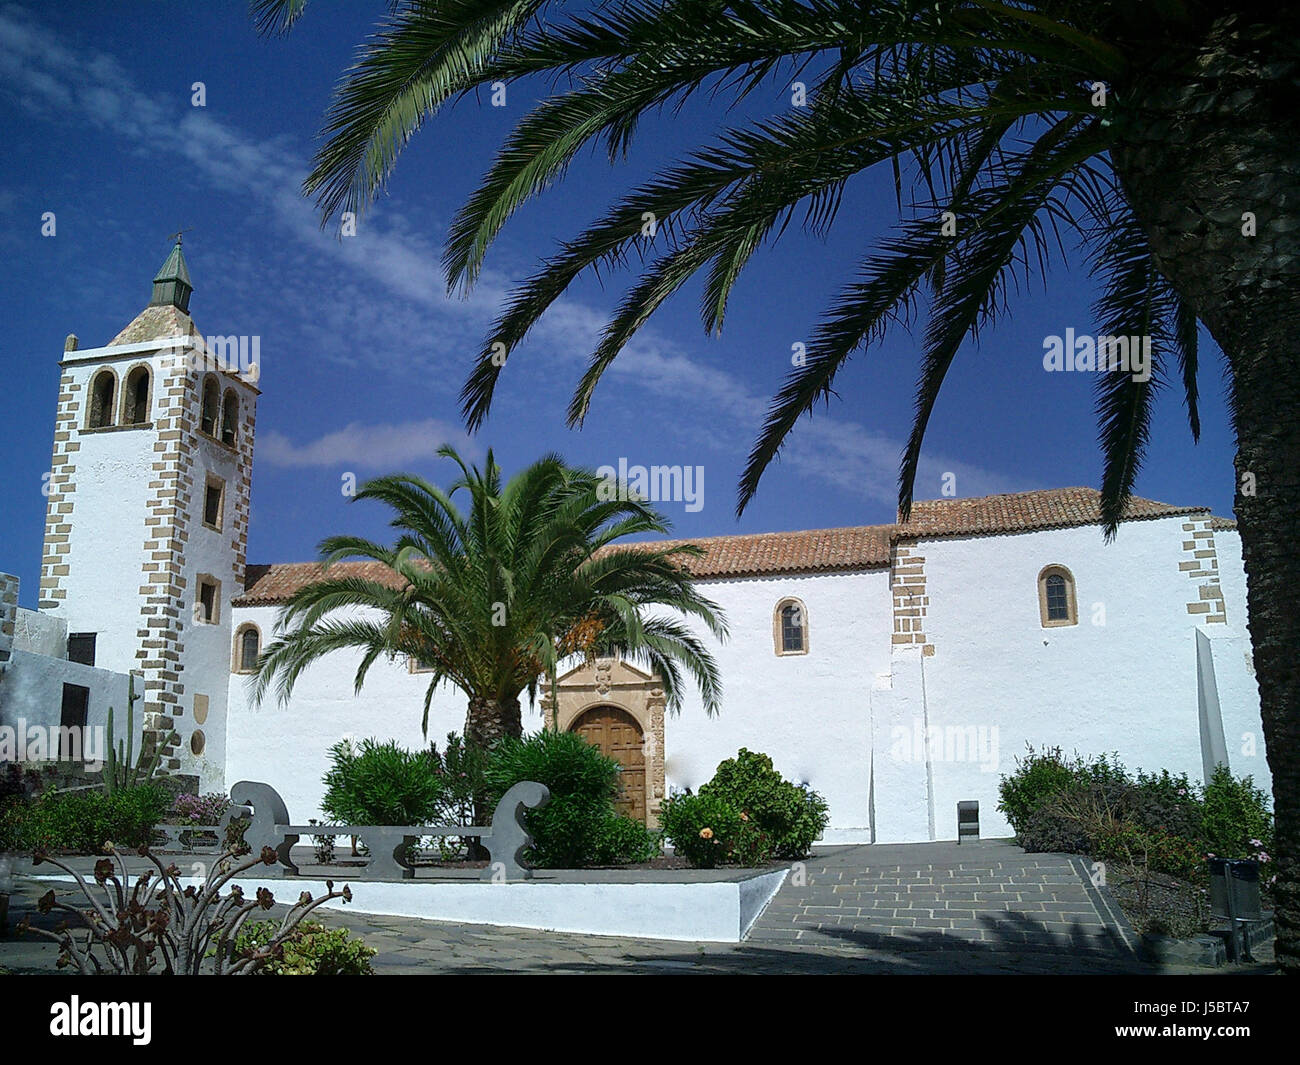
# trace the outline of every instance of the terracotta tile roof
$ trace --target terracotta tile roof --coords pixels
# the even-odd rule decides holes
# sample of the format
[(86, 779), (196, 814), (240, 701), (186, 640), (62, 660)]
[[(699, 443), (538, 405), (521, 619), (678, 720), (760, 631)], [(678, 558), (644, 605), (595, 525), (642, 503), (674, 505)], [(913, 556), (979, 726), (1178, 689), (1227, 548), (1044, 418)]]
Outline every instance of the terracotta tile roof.
[[(899, 538), (1012, 533), (1095, 524), (1101, 521), (1100, 491), (1087, 487), (1071, 487), (973, 498), (916, 501), (909, 522), (897, 526)], [(1140, 520), (1194, 513), (1206, 513), (1207, 507), (1179, 506), (1133, 497), (1122, 520)]]
[(1237, 523), (1234, 519), (1212, 516), (1210, 522), (1210, 527), (1212, 531), (1237, 531)]
[[(1075, 487), (965, 499), (917, 501), (909, 523), (712, 537), (689, 540), (653, 541), (654, 546), (693, 544), (705, 549), (702, 557), (682, 561), (701, 580), (788, 574), (843, 572), (887, 567), (893, 541), (971, 535), (1006, 534), (1097, 524), (1100, 520), (1100, 493), (1093, 488)], [(237, 607), (280, 603), (321, 573), (318, 562), (248, 566), (244, 594), (233, 601)], [(1207, 512), (1204, 507), (1182, 507), (1134, 497), (1123, 520), (1140, 520)], [(395, 581), (396, 577), (379, 562), (342, 562), (332, 571)]]
[(787, 532), (780, 532), (652, 542), (655, 547), (691, 544), (702, 548), (706, 554), (698, 558), (683, 557), (682, 562), (696, 577), (716, 579), (769, 574), (849, 571), (888, 566), (890, 556), (890, 536), (895, 527), (890, 524)]
[[(284, 602), (299, 589), (320, 578), (322, 571), (320, 562), (248, 565), (246, 569), (244, 594), (233, 600), (235, 606), (249, 606)], [(346, 561), (338, 563), (329, 570), (330, 575), (360, 577), (380, 581), (395, 587), (399, 586), (400, 580), (394, 572), (382, 563), (371, 561)]]

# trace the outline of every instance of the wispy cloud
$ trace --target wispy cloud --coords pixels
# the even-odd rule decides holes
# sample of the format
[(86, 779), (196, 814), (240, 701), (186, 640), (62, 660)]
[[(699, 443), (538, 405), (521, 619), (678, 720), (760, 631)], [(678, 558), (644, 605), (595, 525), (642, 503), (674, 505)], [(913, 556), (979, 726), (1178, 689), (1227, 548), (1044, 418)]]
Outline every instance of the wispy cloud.
[(330, 468), (335, 469), (396, 470), (433, 456), (441, 445), (450, 444), (467, 457), (477, 457), (480, 448), (459, 429), (433, 419), (386, 425), (368, 425), (354, 422), (312, 440), (297, 444), (278, 431), (260, 433), (257, 442), (258, 461), (281, 468)]
[[(0, 7), (0, 85), (32, 114), (59, 118), (74, 114), (109, 130), (139, 154), (180, 160), (210, 188), (244, 195), (267, 211), (293, 250), (280, 253), (292, 260), (304, 293), (326, 286), (331, 299), (299, 308), (294, 339), (328, 361), (396, 374), (424, 369), (434, 389), (456, 389), (510, 284), (503, 274), (486, 268), (469, 300), (447, 296), (438, 269), (438, 247), (390, 206), (368, 213), (358, 237), (340, 240), (320, 229), (314, 208), (299, 192), (307, 161), (287, 138), (257, 139), (211, 113), (144, 93), (116, 57), (69, 47), (21, 8)], [(646, 328), (614, 366), (615, 378), (667, 403), (677, 419), (689, 408), (711, 440), (733, 439), (743, 455), (763, 417), (768, 399), (709, 357), (687, 350)], [(821, 412), (800, 425), (783, 454), (783, 461), (830, 490), (888, 505), (893, 504), (900, 443), (850, 420)], [(432, 420), (385, 426), (351, 424), (300, 445), (273, 431), (258, 436), (258, 459), (277, 466), (395, 465), (429, 455), (442, 439), (464, 442), (464, 433)], [(567, 298), (553, 306), (503, 380), (502, 392), (577, 373), (606, 320), (604, 311)], [(995, 473), (940, 455), (928, 455), (917, 494), (942, 472), (955, 471), (960, 495), (1027, 487)]]

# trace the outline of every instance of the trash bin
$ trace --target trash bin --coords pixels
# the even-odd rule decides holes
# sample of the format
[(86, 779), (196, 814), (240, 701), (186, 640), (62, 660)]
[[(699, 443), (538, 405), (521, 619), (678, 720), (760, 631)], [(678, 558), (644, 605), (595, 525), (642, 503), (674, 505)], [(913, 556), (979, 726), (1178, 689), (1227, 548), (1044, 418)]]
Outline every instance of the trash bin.
[[(1212, 916), (1229, 922), (1231, 960), (1251, 960), (1246, 924), (1262, 919), (1258, 862), (1251, 859), (1210, 858), (1206, 861), (1209, 867), (1211, 908)], [(1238, 931), (1242, 937), (1242, 946), (1238, 951)]]
[(965, 837), (976, 840), (980, 839), (979, 830), (979, 806), (978, 801), (959, 801), (957, 805), (958, 837), (959, 845)]

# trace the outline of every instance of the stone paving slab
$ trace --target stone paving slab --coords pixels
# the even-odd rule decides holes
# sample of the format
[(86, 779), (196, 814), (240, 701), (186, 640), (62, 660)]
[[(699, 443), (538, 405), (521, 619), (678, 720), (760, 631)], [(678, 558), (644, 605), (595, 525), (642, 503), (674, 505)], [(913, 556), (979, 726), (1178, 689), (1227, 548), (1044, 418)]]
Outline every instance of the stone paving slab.
[(1082, 860), (1065, 855), (1028, 854), (1008, 842), (991, 840), (963, 844), (947, 843), (844, 847), (818, 852), (788, 879), (750, 931), (748, 942), (873, 950), (943, 951), (969, 949), (1084, 954), (1124, 961), (1133, 959), (1136, 936), (1106, 894), (1092, 885)]

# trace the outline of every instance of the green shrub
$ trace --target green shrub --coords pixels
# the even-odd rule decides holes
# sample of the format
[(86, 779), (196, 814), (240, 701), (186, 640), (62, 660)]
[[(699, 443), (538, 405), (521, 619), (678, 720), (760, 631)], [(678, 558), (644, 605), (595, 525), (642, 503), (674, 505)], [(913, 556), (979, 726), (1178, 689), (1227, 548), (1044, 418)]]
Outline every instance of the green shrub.
[(630, 827), (612, 824), (620, 820), (612, 803), (617, 793), (620, 764), (576, 734), (546, 729), (522, 739), (506, 738), (493, 749), (484, 774), (487, 788), (493, 806), (512, 785), (529, 779), (544, 784), (552, 794), (549, 805), (526, 813), (526, 822), (535, 842), (525, 857), (539, 867), (566, 868), (644, 860), (646, 838), (636, 836)]
[(462, 737), (453, 731), (447, 734), (444, 751), (439, 753), (436, 744), (431, 745), (431, 755), (440, 773), (443, 785), (442, 808), (441, 819), (449, 824), (474, 825), (474, 805), (476, 796), (484, 794), (486, 789), (485, 778), (487, 755), (476, 747), (466, 743)]
[(700, 795), (720, 798), (744, 815), (749, 824), (745, 841), (735, 840), (735, 846), (748, 845), (752, 852), (737, 859), (756, 862), (777, 859), (799, 859), (807, 856), (814, 841), (820, 837), (829, 821), (827, 804), (819, 794), (784, 779), (775, 769), (769, 756), (741, 748), (736, 758), (722, 761), (711, 780), (699, 788)]
[(340, 823), (359, 825), (419, 825), (437, 821), (442, 810), (445, 791), (440, 762), (435, 751), (407, 751), (392, 741), (381, 743), (375, 739), (366, 739), (358, 746), (345, 739), (330, 748), (331, 766), (324, 778), (326, 791), (322, 803), (323, 812)]
[(7, 829), (15, 838), (16, 849), (60, 851), (88, 854), (102, 853), (104, 843), (109, 840), (125, 848), (150, 843), (153, 827), (164, 820), (171, 801), (170, 792), (154, 783), (116, 790), (111, 795), (97, 789), (45, 793), (35, 802), (18, 812), (15, 825), (12, 821)]
[(1017, 843), (1028, 852), (1074, 853), (1088, 854), (1090, 841), (1088, 833), (1080, 823), (1074, 811), (1066, 807), (1062, 801), (1063, 792), (1047, 797), (1045, 802), (1030, 811), (1017, 832)]
[(1064, 760), (1058, 747), (1037, 754), (1032, 748), (1013, 773), (1000, 782), (1001, 809), (1015, 828), (1018, 843), (1028, 851), (1054, 851), (1087, 854), (1100, 859), (1131, 864), (1200, 884), (1206, 877), (1206, 855), (1230, 858), (1253, 858), (1261, 863), (1261, 882), (1270, 883), (1273, 829), (1267, 796), (1249, 778), (1235, 779), (1226, 767), (1218, 766), (1207, 785), (1198, 788), (1185, 774), (1139, 772), (1133, 776), (1114, 758)]
[(28, 803), (16, 798), (0, 803), (0, 853), (23, 849), (22, 827), (29, 807)]
[(1175, 776), (1163, 769), (1159, 775), (1138, 773), (1125, 813), (1126, 819), (1149, 831), (1162, 831), (1188, 839), (1197, 839), (1200, 835), (1202, 808), (1197, 786), (1191, 783), (1185, 773)]
[(664, 837), (672, 842), (676, 856), (684, 857), (696, 868), (712, 868), (730, 861), (745, 829), (741, 814), (732, 804), (719, 796), (704, 794), (702, 788), (700, 794), (675, 796), (665, 800), (661, 806), (660, 821)]
[[(317, 922), (303, 921), (282, 944), (278, 954), (257, 971), (257, 975), (373, 975), (370, 959), (378, 952), (342, 928), (329, 929)], [(263, 946), (272, 939), (279, 927), (276, 921), (246, 923), (236, 938), (235, 957), (244, 957)]]
[(643, 823), (631, 817), (615, 815), (604, 820), (597, 831), (591, 864), (602, 865), (622, 865), (650, 861), (660, 854), (658, 834), (648, 830)]
[(530, 779), (544, 784), (555, 797), (581, 797), (612, 801), (617, 793), (620, 764), (576, 733), (544, 729), (522, 739), (505, 738), (492, 752), (486, 772), (486, 781), (495, 801), (516, 783)]
[(1079, 775), (1079, 762), (1069, 763), (1062, 757), (1061, 747), (1047, 748), (1039, 754), (1031, 745), (1025, 757), (1016, 759), (1016, 770), (1000, 780), (1000, 801), (997, 809), (1004, 814), (1019, 838), (1023, 829), (1028, 826), (1030, 817), (1050, 800), (1076, 783)]
[(1207, 852), (1221, 858), (1254, 858), (1264, 863), (1270, 862), (1273, 833), (1273, 823), (1266, 794), (1255, 786), (1251, 776), (1236, 780), (1225, 766), (1218, 766), (1204, 790), (1201, 824), (1201, 832)]
[(1205, 878), (1206, 869), (1204, 852), (1197, 842), (1160, 829), (1148, 830), (1131, 823), (1121, 825), (1089, 842), (1092, 856), (1104, 860), (1146, 867), (1154, 872), (1167, 874), (1186, 881), (1199, 882)]

